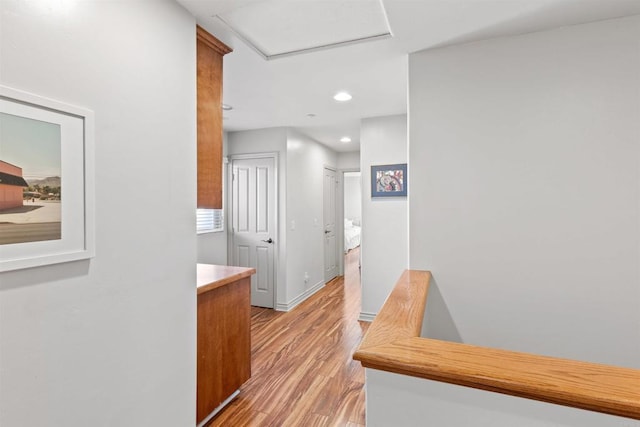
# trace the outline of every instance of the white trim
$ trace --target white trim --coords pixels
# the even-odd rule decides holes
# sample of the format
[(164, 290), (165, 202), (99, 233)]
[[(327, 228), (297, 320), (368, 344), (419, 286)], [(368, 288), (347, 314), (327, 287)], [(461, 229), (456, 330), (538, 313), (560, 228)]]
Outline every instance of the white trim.
[(239, 395), (240, 391), (239, 389), (233, 393), (224, 401), (200, 423), (196, 426), (198, 427), (202, 427), (205, 425), (227, 405), (235, 398)]
[[(340, 209), (340, 200), (338, 199), (345, 197), (340, 193), (341, 183), (340, 176), (341, 176), (336, 167), (325, 164), (323, 166), (323, 205), (322, 228), (323, 232), (325, 230), (326, 220), (324, 216), (325, 211), (324, 188), (325, 183), (324, 176), (324, 171), (328, 170), (333, 172), (335, 177), (334, 188), (335, 186), (334, 197), (334, 217), (335, 223), (334, 227), (336, 259), (337, 263), (336, 270), (336, 277), (344, 274), (342, 266), (344, 262), (344, 240), (343, 236), (344, 222), (343, 218), (339, 217)], [(322, 234), (323, 244), (323, 271), (326, 272), (326, 253), (324, 247), (325, 233)]]
[(271, 157), (278, 158), (279, 152), (260, 152), (256, 153), (249, 153), (237, 154), (233, 154), (229, 156), (229, 161), (231, 162), (234, 160), (255, 159), (256, 158), (269, 158)]
[[(280, 199), (279, 180), (279, 152), (262, 152), (258, 153), (233, 154), (227, 157), (227, 162), (231, 164), (231, 167), (227, 167), (227, 172), (228, 176), (227, 185), (233, 185), (233, 160), (241, 160), (265, 158), (273, 158), (274, 164), (275, 218), (275, 229), (274, 256), (274, 272), (273, 307), (276, 307), (279, 278), (281, 277), (279, 266), (280, 235), (279, 230), (280, 213), (279, 210)], [(231, 199), (233, 190), (229, 187), (228, 196), (228, 209), (227, 228), (228, 232), (227, 239), (227, 260), (229, 264), (233, 264), (233, 243), (234, 237), (233, 222), (233, 202)]]
[(227, 27), (232, 33), (266, 61), (307, 53), (319, 51), (356, 44), (384, 39), (393, 37), (384, 6), (381, 6), (387, 27), (387, 32), (333, 43), (288, 51), (269, 55), (263, 51), (232, 25), (219, 15), (215, 15), (212, 17), (217, 19)]
[[(344, 252), (344, 201), (345, 197), (344, 190), (344, 175), (348, 172), (361, 172), (361, 170), (358, 166), (357, 168), (342, 168), (337, 170), (339, 185), (338, 189), (340, 193), (336, 205), (338, 210), (337, 214), (341, 219), (341, 225), (339, 228), (339, 242), (341, 242), (340, 246), (342, 255), (339, 258), (339, 274), (344, 276), (345, 268), (344, 260), (346, 255)], [(362, 199), (361, 197), (360, 204), (362, 210)], [(361, 185), (361, 192), (362, 190), (362, 183)]]
[(388, 32), (382, 33), (349, 40), (312, 47), (274, 54), (266, 57), (267, 60), (271, 60), (288, 57), (296, 55), (315, 52), (325, 50), (357, 44), (387, 39), (394, 37), (390, 31)]
[(368, 322), (372, 322), (375, 318), (377, 314), (377, 313), (364, 312), (360, 312), (360, 314), (358, 320), (361, 321)]
[(394, 35), (389, 21), (388, 16), (386, 9), (384, 5), (384, 1), (383, 0), (379, 0), (380, 5), (385, 21), (388, 32), (390, 37), (393, 37)]
[(0, 110), (8, 114), (49, 122), (61, 126), (61, 185), (66, 188), (61, 204), (67, 207), (62, 207), (61, 229), (62, 237), (56, 240), (38, 241), (4, 245), (0, 246), (0, 272), (34, 267), (51, 264), (87, 259), (95, 257), (95, 187), (94, 164), (94, 113), (90, 110), (5, 86), (0, 85)]
[(276, 311), (288, 312), (320, 290), (325, 286), (325, 281), (320, 281), (295, 298), (291, 301), (287, 303), (278, 303), (275, 308)]

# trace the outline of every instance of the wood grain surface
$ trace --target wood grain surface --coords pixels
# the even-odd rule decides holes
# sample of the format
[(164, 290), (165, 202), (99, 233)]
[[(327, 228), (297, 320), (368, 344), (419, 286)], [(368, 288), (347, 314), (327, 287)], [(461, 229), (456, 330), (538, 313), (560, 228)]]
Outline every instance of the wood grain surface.
[(197, 298), (197, 385), (196, 416), (198, 424), (203, 420), (244, 383), (251, 377), (250, 288), (250, 277), (248, 276), (200, 294)]
[(241, 389), (240, 395), (210, 422), (207, 426), (365, 426), (364, 370), (358, 362), (352, 360), (353, 352), (360, 342), (368, 325), (357, 320), (360, 311), (359, 248), (348, 253), (345, 275), (330, 282), (321, 290), (289, 312), (285, 313), (262, 308), (252, 307), (252, 377)]
[(200, 294), (236, 281), (243, 278), (252, 276), (257, 271), (253, 268), (229, 266), (225, 266), (209, 264), (197, 264), (197, 293)]
[(203, 29), (198, 26), (196, 31), (197, 41), (196, 51), (197, 55), (197, 208), (222, 209), (222, 135), (223, 130), (222, 121), (222, 97), (223, 55), (232, 50)]
[[(405, 272), (402, 276), (370, 328), (360, 347), (354, 355), (365, 367), (506, 394), (531, 399), (636, 419), (640, 419), (640, 370), (476, 346), (436, 340), (419, 337), (420, 329), (416, 326), (422, 321), (425, 304), (422, 298), (430, 276), (424, 274), (421, 285), (407, 278), (418, 278), (414, 272)], [(414, 292), (405, 289), (412, 286), (418, 287)], [(401, 314), (398, 310), (405, 310), (406, 314)]]
[(405, 270), (397, 282), (390, 295), (385, 302), (384, 307), (377, 315), (375, 320), (371, 325), (359, 348), (363, 349), (376, 346), (400, 339), (420, 336), (431, 275), (428, 271)]
[(222, 42), (199, 25), (196, 25), (196, 34), (198, 39), (204, 43), (210, 48), (220, 55), (223, 56), (233, 51), (231, 48)]

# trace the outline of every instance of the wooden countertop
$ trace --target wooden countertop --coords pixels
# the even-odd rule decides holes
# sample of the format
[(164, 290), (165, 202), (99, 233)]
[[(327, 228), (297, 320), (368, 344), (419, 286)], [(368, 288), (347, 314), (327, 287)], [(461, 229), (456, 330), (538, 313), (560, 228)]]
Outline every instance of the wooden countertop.
[(226, 285), (255, 274), (256, 270), (252, 268), (206, 264), (197, 264), (197, 295)]
[(573, 360), (437, 340), (420, 337), (429, 281), (430, 272), (406, 270), (401, 277), (379, 313), (369, 328), (359, 348), (353, 357), (361, 362), (364, 367), (464, 386), (562, 405), (636, 419), (640, 419), (640, 370)]

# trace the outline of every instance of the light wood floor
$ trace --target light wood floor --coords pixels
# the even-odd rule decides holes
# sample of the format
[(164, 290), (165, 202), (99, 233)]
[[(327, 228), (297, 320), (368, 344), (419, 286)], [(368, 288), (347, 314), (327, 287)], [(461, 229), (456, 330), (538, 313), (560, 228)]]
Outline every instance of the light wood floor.
[(240, 395), (207, 426), (214, 426), (350, 426), (365, 426), (364, 370), (359, 363), (350, 358), (360, 342), (368, 324), (357, 320), (360, 309), (360, 278), (358, 265), (359, 247), (347, 253), (345, 264), (345, 277), (336, 278), (310, 298), (288, 313), (276, 312), (272, 310), (252, 307), (252, 377), (241, 389)]

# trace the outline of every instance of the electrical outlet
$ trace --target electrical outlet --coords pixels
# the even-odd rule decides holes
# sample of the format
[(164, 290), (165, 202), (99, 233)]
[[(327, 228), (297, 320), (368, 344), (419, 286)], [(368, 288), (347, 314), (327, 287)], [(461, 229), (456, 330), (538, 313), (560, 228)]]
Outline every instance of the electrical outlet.
[(304, 282), (305, 284), (309, 282), (309, 278), (310, 278), (307, 271), (306, 273), (305, 271), (304, 276)]

